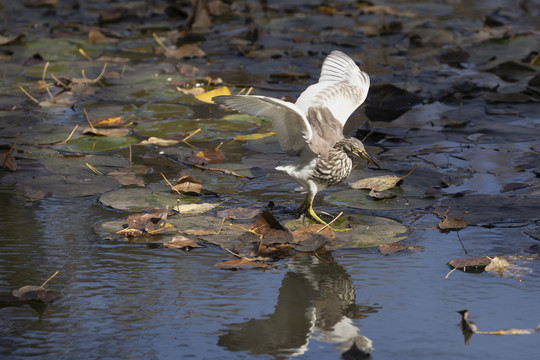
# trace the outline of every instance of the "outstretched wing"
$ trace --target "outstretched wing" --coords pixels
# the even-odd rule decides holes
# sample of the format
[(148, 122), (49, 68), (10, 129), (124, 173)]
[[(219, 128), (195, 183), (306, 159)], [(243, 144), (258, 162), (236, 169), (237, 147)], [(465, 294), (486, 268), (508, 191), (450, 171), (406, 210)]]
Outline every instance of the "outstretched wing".
[(344, 53), (339, 51), (332, 51), (324, 61), (319, 82), (307, 88), (299, 97), (296, 104), (306, 115), (310, 108), (327, 108), (340, 123), (343, 127), (350, 116), (366, 99), (370, 84), (369, 76), (358, 67), (351, 58)]
[(266, 118), (272, 121), (279, 142), (281, 147), (286, 154), (290, 156), (299, 155), (301, 151), (309, 147), (313, 135), (307, 119), (303, 112), (294, 104), (279, 99), (262, 96), (242, 95), (226, 95), (214, 97), (213, 101), (226, 107), (254, 116)]

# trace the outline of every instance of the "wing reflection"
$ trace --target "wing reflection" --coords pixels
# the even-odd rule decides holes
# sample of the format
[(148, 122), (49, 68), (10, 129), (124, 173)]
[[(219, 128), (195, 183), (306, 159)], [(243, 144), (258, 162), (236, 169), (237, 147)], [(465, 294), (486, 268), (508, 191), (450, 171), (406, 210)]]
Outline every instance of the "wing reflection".
[(359, 328), (354, 325), (353, 319), (360, 319), (376, 311), (376, 307), (357, 305), (353, 283), (343, 267), (336, 263), (328, 252), (323, 261), (315, 257), (308, 257), (291, 260), (288, 264), (289, 269), (282, 282), (274, 312), (262, 318), (254, 318), (242, 323), (230, 324), (224, 334), (219, 337), (218, 344), (232, 351), (247, 351), (253, 355), (266, 354), (275, 356), (298, 355), (305, 353), (309, 347), (310, 340), (314, 339), (337, 345), (338, 350), (344, 351), (351, 348), (353, 344), (367, 354), (373, 350), (370, 339), (359, 335)]

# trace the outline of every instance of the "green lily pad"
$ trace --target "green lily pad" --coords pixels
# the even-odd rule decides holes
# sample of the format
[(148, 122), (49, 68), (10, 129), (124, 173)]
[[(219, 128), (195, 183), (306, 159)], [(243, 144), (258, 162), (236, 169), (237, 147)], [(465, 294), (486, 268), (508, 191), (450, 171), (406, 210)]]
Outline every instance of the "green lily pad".
[[(408, 229), (403, 225), (397, 221), (392, 219), (362, 214), (344, 214), (330, 225), (335, 229), (345, 229), (350, 227), (352, 229), (346, 232), (339, 231), (335, 231), (336, 239), (334, 246), (338, 248), (347, 248), (374, 247), (383, 244), (394, 243), (407, 238), (406, 233)], [(290, 221), (285, 224), (286, 228), (294, 229), (304, 224), (306, 220), (300, 219), (296, 219)]]
[(389, 190), (389, 193), (395, 194), (397, 197), (379, 200), (375, 200), (369, 196), (369, 191), (352, 189), (336, 192), (328, 195), (323, 199), (332, 204), (340, 206), (346, 206), (354, 208), (370, 210), (386, 210), (409, 209), (416, 209), (429, 207), (437, 201), (435, 199), (427, 198), (420, 198), (416, 190), (403, 184), (401, 187)]
[(21, 186), (25, 185), (32, 189), (44, 191), (46, 193), (51, 193), (53, 197), (68, 198), (86, 196), (99, 194), (113, 189), (119, 185), (115, 179), (107, 176), (97, 175), (90, 173), (85, 176), (81, 175), (77, 176), (72, 175), (66, 176), (56, 174), (55, 175), (29, 177), (17, 183)]
[(159, 193), (147, 188), (121, 188), (116, 190), (105, 193), (100, 196), (99, 201), (104, 205), (120, 210), (136, 212), (140, 212), (144, 210), (151, 210), (155, 208), (164, 208), (167, 206), (172, 209), (177, 203), (178, 196), (173, 194)]
[(137, 139), (128, 136), (124, 137), (87, 136), (86, 136), (74, 140), (70, 140), (66, 145), (56, 145), (55, 148), (63, 151), (87, 153), (94, 153), (127, 148), (131, 144), (137, 143)]

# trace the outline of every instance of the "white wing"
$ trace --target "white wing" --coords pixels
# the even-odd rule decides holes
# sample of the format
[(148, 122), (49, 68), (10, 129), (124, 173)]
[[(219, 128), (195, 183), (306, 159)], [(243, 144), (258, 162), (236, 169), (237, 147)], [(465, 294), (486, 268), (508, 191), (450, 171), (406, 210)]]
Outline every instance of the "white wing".
[(366, 99), (370, 84), (369, 76), (365, 72), (361, 71), (351, 58), (342, 52), (338, 51), (332, 51), (328, 57), (324, 61), (319, 82), (309, 87), (301, 94), (296, 103), (303, 113), (308, 113), (308, 109), (312, 107), (325, 107), (329, 109), (337, 120), (344, 126), (350, 116)]
[(262, 96), (239, 95), (214, 96), (213, 101), (226, 107), (254, 116), (267, 118), (272, 121), (279, 142), (284, 152), (290, 156), (299, 155), (301, 151), (309, 147), (313, 134), (305, 115), (295, 104), (278, 99)]

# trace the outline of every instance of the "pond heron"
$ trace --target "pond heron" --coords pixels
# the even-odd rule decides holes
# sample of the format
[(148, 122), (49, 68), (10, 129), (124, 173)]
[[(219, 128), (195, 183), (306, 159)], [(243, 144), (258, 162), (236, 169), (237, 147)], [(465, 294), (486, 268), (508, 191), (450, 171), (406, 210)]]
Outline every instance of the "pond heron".
[(352, 156), (361, 157), (378, 167), (375, 161), (366, 151), (361, 141), (355, 138), (344, 138), (343, 128), (349, 117), (365, 100), (370, 86), (369, 76), (361, 70), (349, 56), (339, 51), (332, 51), (324, 61), (318, 83), (309, 86), (300, 96), (294, 104), (276, 98), (251, 95), (231, 95), (214, 97), (213, 101), (225, 107), (257, 117), (267, 118), (272, 121), (280, 146), (287, 155), (300, 157), (299, 161), (290, 165), (280, 166), (276, 168), (289, 174), (307, 193), (305, 200), (298, 210), (299, 213), (307, 213), (318, 222), (326, 224), (314, 211), (312, 207), (313, 201), (317, 193), (329, 186), (340, 182), (348, 176), (352, 169)]

